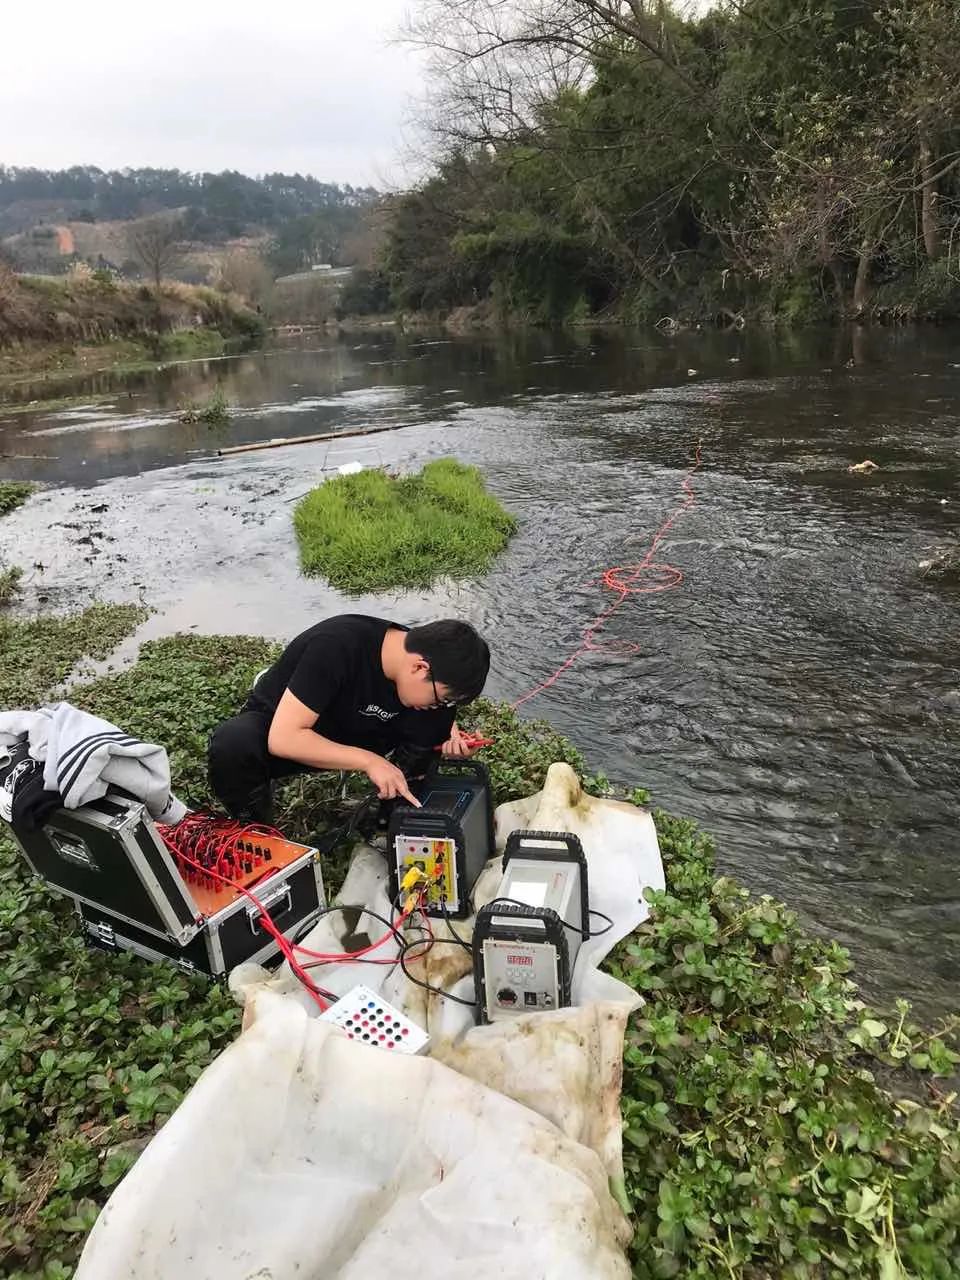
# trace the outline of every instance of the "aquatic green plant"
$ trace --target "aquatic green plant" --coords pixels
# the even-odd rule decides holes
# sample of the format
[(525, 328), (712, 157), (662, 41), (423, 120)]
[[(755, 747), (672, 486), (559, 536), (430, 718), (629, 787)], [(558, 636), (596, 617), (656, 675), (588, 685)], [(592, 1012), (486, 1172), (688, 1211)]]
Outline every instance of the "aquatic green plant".
[(397, 477), (379, 469), (334, 477), (314, 489), (296, 507), (294, 519), (304, 574), (324, 576), (335, 586), (350, 592), (383, 590), (398, 586), (428, 586), (441, 576), (464, 577), (484, 573), (516, 528), (516, 522), (486, 490), (480, 471), (448, 458), (428, 463), (420, 473)]

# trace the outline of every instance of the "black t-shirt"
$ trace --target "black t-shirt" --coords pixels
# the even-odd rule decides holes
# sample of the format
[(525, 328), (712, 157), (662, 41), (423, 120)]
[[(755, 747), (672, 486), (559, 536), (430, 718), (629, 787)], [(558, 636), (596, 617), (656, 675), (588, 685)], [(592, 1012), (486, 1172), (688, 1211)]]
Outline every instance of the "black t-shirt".
[(383, 674), (381, 648), (388, 629), (409, 630), (404, 625), (362, 615), (340, 615), (321, 622), (293, 639), (275, 664), (259, 679), (247, 705), (272, 715), (287, 688), (318, 716), (312, 729), (335, 742), (383, 753), (400, 746), (431, 748), (448, 739), (455, 716), (454, 708), (418, 709), (404, 707), (397, 697), (395, 684)]

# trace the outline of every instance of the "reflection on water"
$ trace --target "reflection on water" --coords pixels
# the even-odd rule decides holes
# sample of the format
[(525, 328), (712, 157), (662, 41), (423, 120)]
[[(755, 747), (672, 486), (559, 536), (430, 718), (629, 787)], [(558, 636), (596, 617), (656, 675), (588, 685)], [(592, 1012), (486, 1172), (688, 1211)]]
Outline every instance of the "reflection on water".
[[(488, 630), (497, 656), (492, 692), (510, 698), (535, 684), (577, 646), (582, 627), (601, 607), (598, 570), (638, 560), (670, 509), (698, 438), (705, 452), (695, 507), (672, 529), (661, 556), (685, 574), (681, 589), (629, 601), (610, 623), (609, 638), (640, 644), (634, 658), (589, 653), (526, 710), (553, 719), (612, 777), (648, 786), (662, 806), (694, 816), (716, 835), (723, 869), (790, 901), (811, 921), (850, 945), (870, 986), (884, 997), (905, 991), (929, 1009), (955, 1004), (960, 958), (957, 828), (960, 811), (960, 633), (957, 595), (918, 579), (916, 563), (959, 525), (960, 349), (949, 332), (835, 331), (778, 339), (768, 335), (516, 335), (485, 339), (354, 336), (117, 379), (98, 374), (79, 389), (100, 402), (65, 411), (0, 417), (0, 453), (45, 456), (4, 459), (5, 474), (84, 487), (46, 495), (0, 525), (0, 554), (24, 564), (27, 545), (45, 565), (42, 589), (57, 605), (97, 594), (158, 603), (154, 631), (198, 626), (284, 634), (344, 603), (320, 584), (299, 581), (290, 530), (291, 503), (324, 469), (350, 457), (404, 464), (448, 451), (482, 466), (492, 487), (521, 519), (520, 533), (483, 583), (360, 604), (413, 619), (455, 609)], [(408, 429), (332, 448), (323, 443), (216, 460), (222, 444), (354, 428), (368, 424)], [(176, 422), (178, 404), (204, 398), (220, 382), (236, 412), (222, 433)], [(846, 468), (868, 457), (880, 465), (872, 476), (851, 476)], [(23, 396), (65, 394), (46, 385)]]

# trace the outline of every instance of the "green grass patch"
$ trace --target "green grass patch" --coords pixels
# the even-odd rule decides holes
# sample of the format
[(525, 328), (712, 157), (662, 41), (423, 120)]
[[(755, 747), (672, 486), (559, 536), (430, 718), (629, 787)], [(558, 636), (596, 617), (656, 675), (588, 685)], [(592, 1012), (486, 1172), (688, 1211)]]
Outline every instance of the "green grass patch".
[[(889, 1017), (871, 1013), (858, 999), (842, 949), (804, 934), (791, 911), (717, 876), (712, 843), (692, 823), (657, 812), (667, 889), (654, 897), (652, 919), (616, 949), (608, 967), (645, 997), (646, 1005), (630, 1021), (625, 1052), (623, 1098), (627, 1181), (617, 1192), (631, 1205), (633, 1276), (737, 1280), (918, 1277), (947, 1280), (960, 1273), (960, 1128), (949, 1081), (958, 1064), (956, 1020), (937, 1030), (914, 1027), (903, 1003)], [(69, 911), (31, 881), (10, 840), (0, 839), (0, 1273), (12, 1279), (67, 1277), (100, 1204), (202, 1070), (237, 1033), (240, 1015), (221, 988), (130, 958), (85, 950)], [(177, 790), (197, 801), (209, 800), (205, 772), (206, 734), (240, 704), (256, 671), (275, 656), (278, 647), (258, 638), (178, 636), (146, 644), (135, 668), (99, 679), (70, 695), (73, 700), (168, 748)], [(545, 724), (521, 721), (511, 709), (481, 700), (463, 714), (463, 725), (495, 735), (497, 744), (486, 752), (498, 803), (537, 790), (554, 759), (585, 769), (578, 749)], [(335, 787), (319, 776), (285, 787), (278, 808), (281, 826), (302, 839), (343, 818)], [(34, 689), (47, 669), (50, 634), (35, 629), (18, 642)], [(73, 651), (91, 652), (100, 629), (88, 615), (85, 629), (75, 621)], [(337, 872), (327, 866), (327, 890), (337, 891)], [(604, 790), (605, 779), (592, 776), (589, 789)]]
[(398, 478), (380, 469), (330, 479), (307, 495), (296, 507), (294, 517), (304, 574), (325, 577), (337, 588), (354, 593), (402, 587), (427, 587), (443, 575), (458, 578), (483, 574), (516, 529), (516, 522), (486, 490), (480, 471), (450, 458), (428, 463), (420, 473)]
[(164, 360), (186, 360), (223, 355), (226, 346), (225, 339), (219, 331), (214, 329), (181, 329), (161, 335), (158, 354)]
[[(155, 368), (158, 360), (148, 349), (146, 342), (132, 338), (118, 339), (81, 345), (32, 340), (12, 348), (0, 348), (0, 404), (5, 395), (15, 394), (25, 386), (38, 388), (49, 382), (66, 382), (72, 378), (108, 370), (120, 374)], [(4, 404), (4, 415), (9, 411)]]
[(35, 486), (27, 482), (1, 481), (0, 486), (0, 517), (10, 513), (25, 503), (30, 495), (34, 492)]

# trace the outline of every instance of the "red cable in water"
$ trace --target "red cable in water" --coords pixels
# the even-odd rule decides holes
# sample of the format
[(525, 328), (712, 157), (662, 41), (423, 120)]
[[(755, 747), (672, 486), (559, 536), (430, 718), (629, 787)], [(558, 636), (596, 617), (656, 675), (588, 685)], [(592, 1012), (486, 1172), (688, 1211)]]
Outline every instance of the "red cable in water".
[[(632, 642), (601, 642), (596, 635), (631, 596), (659, 593), (679, 586), (683, 580), (683, 572), (672, 565), (654, 562), (653, 557), (658, 547), (676, 520), (696, 503), (691, 480), (702, 464), (700, 441), (695, 446), (694, 461), (681, 482), (684, 497), (681, 502), (657, 529), (646, 554), (641, 561), (633, 565), (607, 568), (600, 575), (600, 584), (615, 594), (615, 599), (594, 618), (584, 630), (581, 644), (551, 675), (512, 703), (514, 710), (548, 688), (585, 653), (593, 651), (629, 656), (640, 651), (640, 646)], [(652, 581), (641, 583), (645, 575), (652, 575)]]

